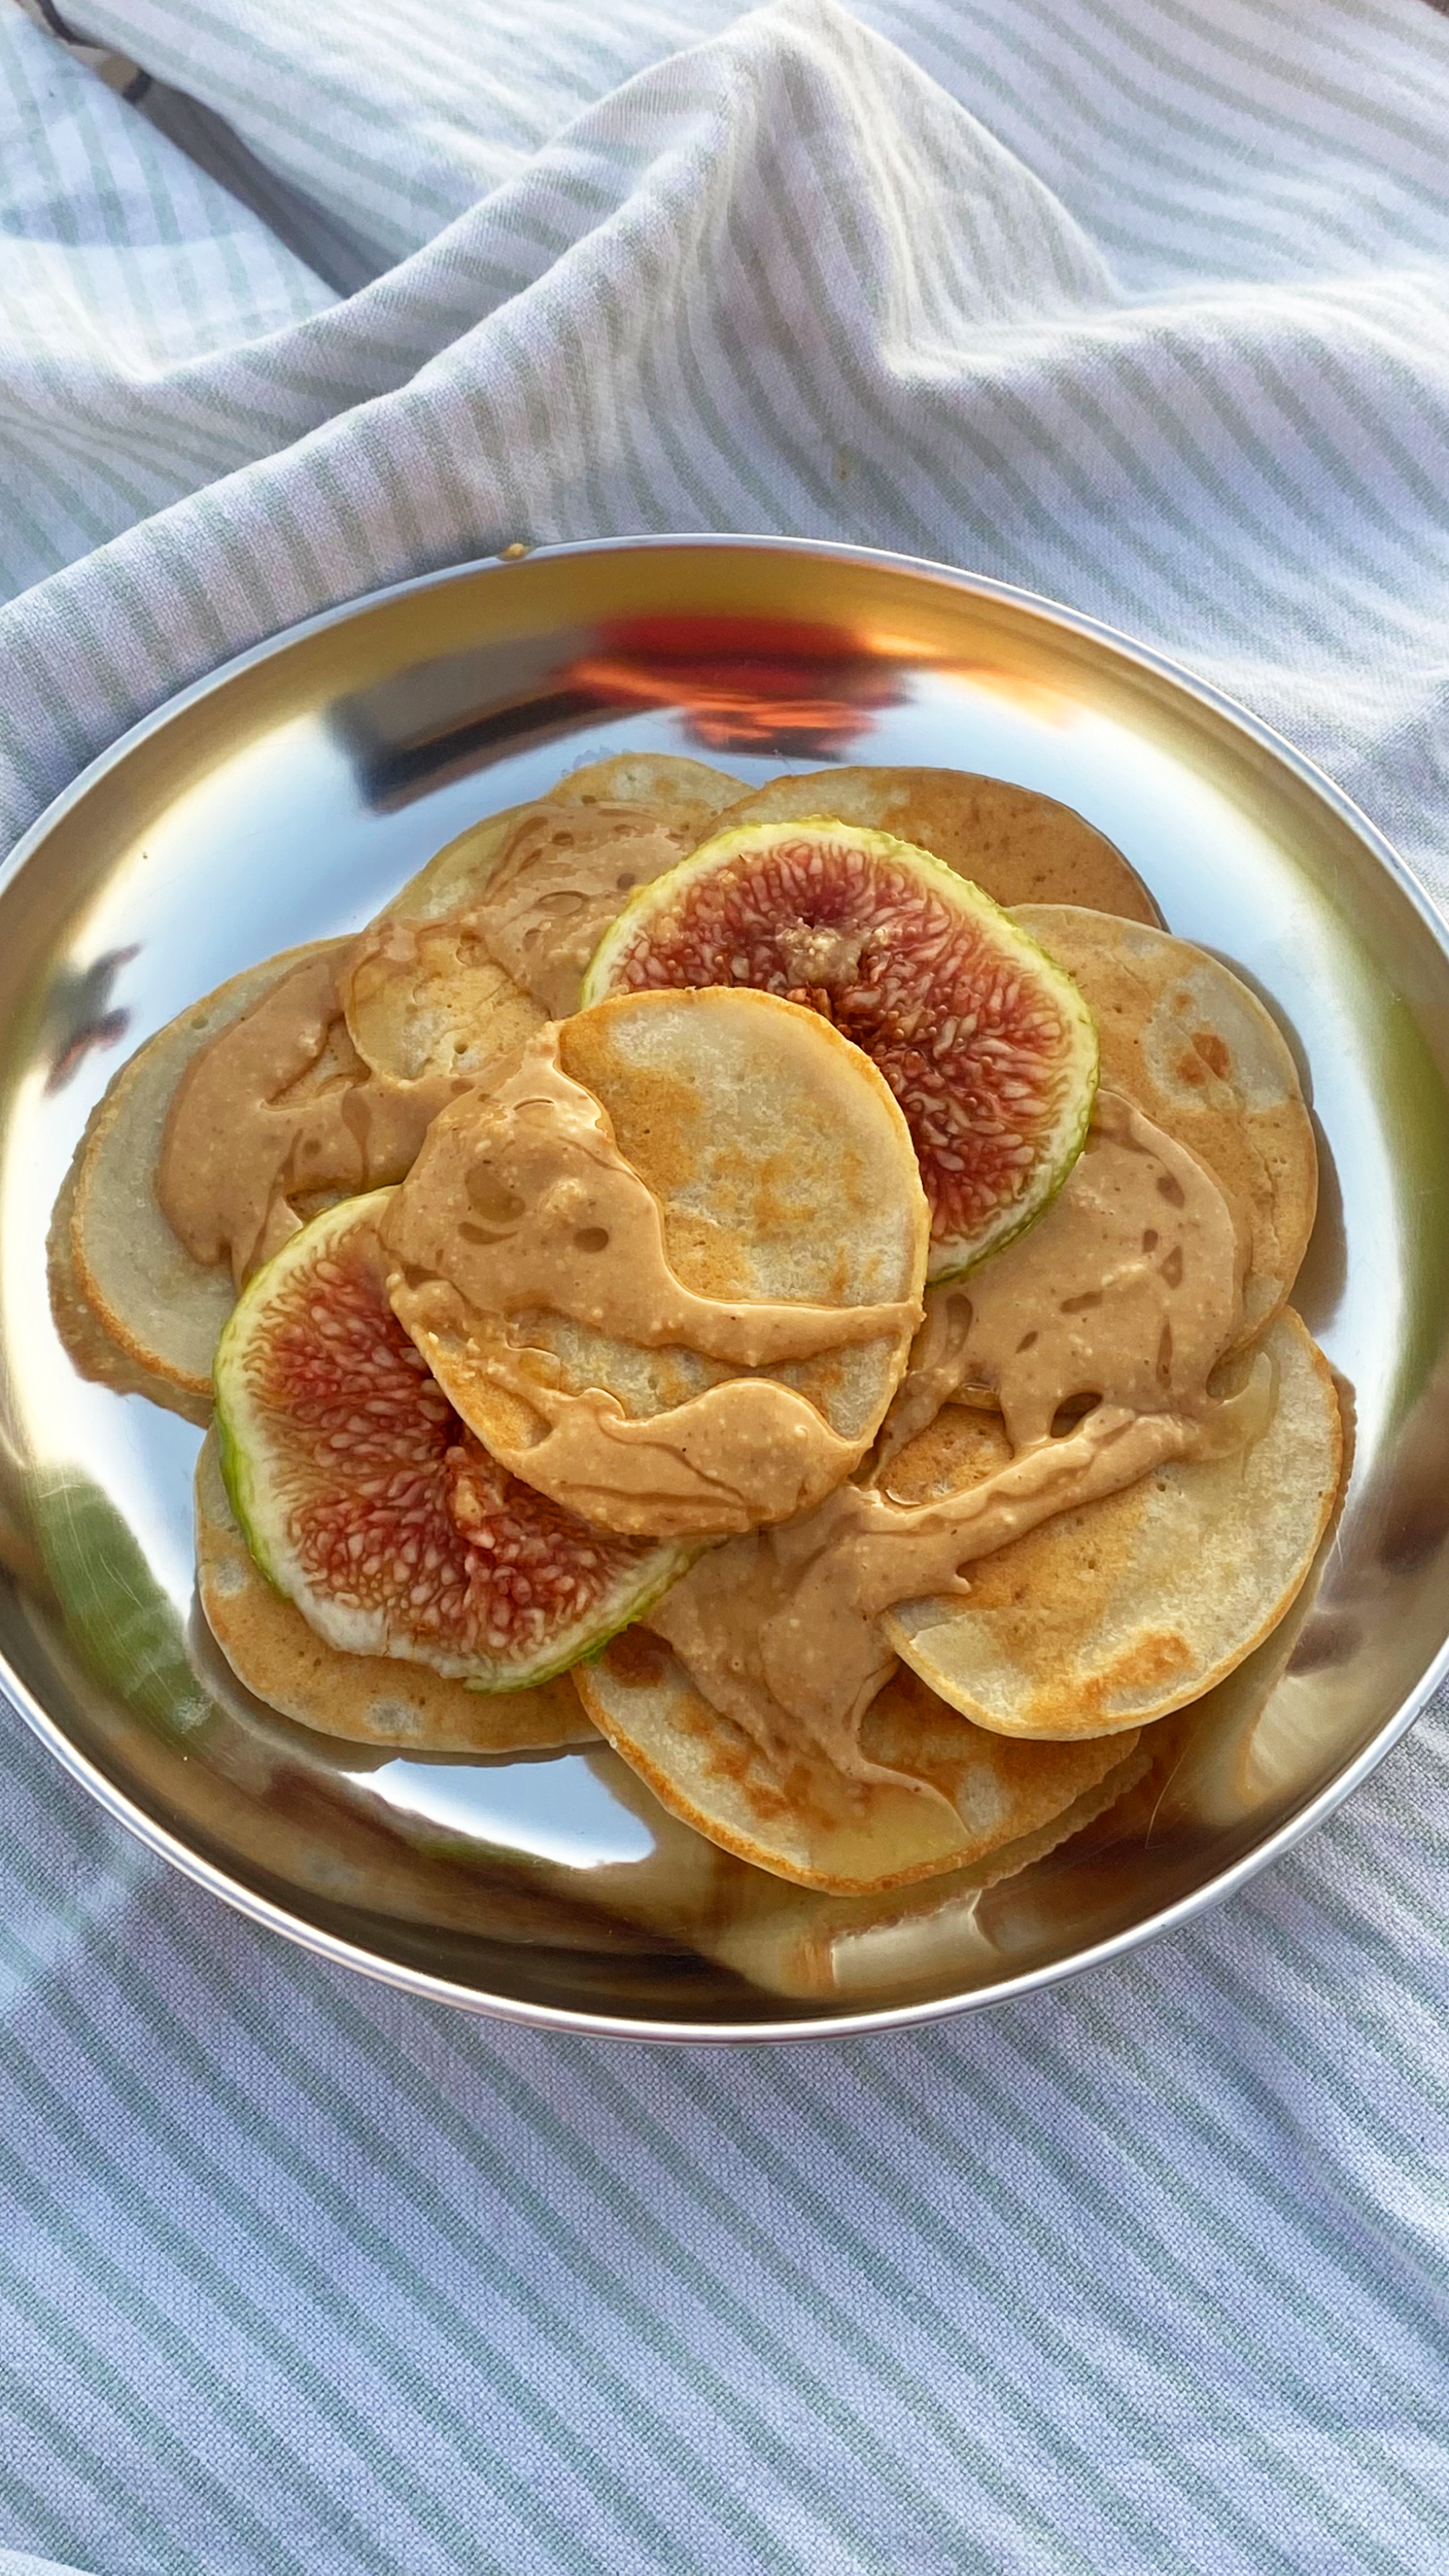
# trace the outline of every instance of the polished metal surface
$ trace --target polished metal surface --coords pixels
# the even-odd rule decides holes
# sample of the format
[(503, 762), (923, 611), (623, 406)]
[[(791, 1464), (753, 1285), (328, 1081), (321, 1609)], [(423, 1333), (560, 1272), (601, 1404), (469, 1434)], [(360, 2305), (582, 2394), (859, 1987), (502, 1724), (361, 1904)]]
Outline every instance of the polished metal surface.
[[(98, 761), (28, 837), (0, 881), (0, 1021), (8, 1034), (0, 1115), (0, 1641), (10, 1693), (73, 1772), (160, 1851), (265, 1923), (403, 1986), (519, 2018), (643, 2036), (741, 2037), (873, 2026), (1013, 1993), (1124, 1946), (1224, 1893), (1333, 1806), (1403, 1730), (1444, 1663), (1449, 1621), (1449, 964), (1443, 929), (1363, 818), (1312, 769), (1240, 713), (1129, 644), (1042, 602), (930, 567), (847, 550), (721, 538), (570, 548), (434, 576), (312, 622), (193, 688)], [(991, 1891), (960, 1883), (855, 1915), (714, 1859), (604, 1750), (500, 1763), (395, 1757), (310, 1736), (246, 1699), (197, 1632), (189, 1484), (199, 1434), (172, 1417), (79, 1380), (48, 1316), (43, 1245), (51, 1206), (87, 1114), (124, 1057), (192, 998), (274, 949), (360, 925), (408, 873), (469, 822), (622, 747), (675, 748), (759, 779), (836, 759), (934, 762), (1020, 780), (1079, 807), (1142, 871), (1173, 929), (1226, 957), (1270, 1003), (1295, 1048), (1320, 1128), (1323, 1205), (1296, 1300), (1340, 1376), (1354, 1440), (1351, 1486), (1313, 1586), (1287, 1626), (1221, 1691), (1169, 1726), (1176, 1768), (1119, 1816)]]

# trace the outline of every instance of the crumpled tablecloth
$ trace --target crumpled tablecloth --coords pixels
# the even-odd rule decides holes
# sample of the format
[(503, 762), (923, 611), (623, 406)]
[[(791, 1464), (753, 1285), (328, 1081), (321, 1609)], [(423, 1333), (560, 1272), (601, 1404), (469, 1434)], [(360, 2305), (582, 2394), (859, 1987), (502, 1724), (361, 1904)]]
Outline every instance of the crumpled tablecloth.
[[(513, 541), (703, 527), (840, 536), (957, 562), (1058, 597), (1145, 637), (1244, 699), (1328, 766), (1442, 893), (1449, 784), (1449, 21), (1413, 0), (774, 0), (449, 0), (63, 0), (0, 1), (0, 815), (7, 840), (123, 725), (234, 650), (333, 600)], [(477, 2023), (334, 1972), (238, 1920), (126, 1840), (12, 1721), (1, 1798), (0, 2541), (109, 2576), (680, 2576), (1058, 2576), (1418, 2576), (1449, 2563), (1445, 2253), (1449, 2238), (1449, 1730), (1441, 1707), (1310, 1845), (1186, 1934), (1019, 2006), (913, 2033), (771, 2051), (631, 2050)]]

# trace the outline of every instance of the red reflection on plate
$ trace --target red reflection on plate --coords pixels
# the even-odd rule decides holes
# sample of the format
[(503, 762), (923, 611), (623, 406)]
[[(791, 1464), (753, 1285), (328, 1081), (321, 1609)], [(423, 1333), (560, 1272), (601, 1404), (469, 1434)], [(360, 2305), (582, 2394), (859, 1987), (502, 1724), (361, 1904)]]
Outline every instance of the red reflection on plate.
[(602, 627), (596, 647), (569, 665), (568, 681), (619, 704), (678, 708), (698, 745), (715, 752), (761, 752), (828, 759), (841, 756), (870, 725), (874, 712), (900, 703), (906, 691), (888, 663), (849, 630), (831, 626), (748, 617), (644, 616), (614, 621)]

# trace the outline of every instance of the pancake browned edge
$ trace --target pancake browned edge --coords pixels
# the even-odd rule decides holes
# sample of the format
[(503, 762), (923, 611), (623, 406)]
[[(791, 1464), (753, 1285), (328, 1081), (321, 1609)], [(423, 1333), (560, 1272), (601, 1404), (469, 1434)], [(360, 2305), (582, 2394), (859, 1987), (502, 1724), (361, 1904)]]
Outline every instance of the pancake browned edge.
[(1000, 779), (938, 767), (844, 767), (772, 780), (720, 814), (713, 828), (720, 832), (756, 822), (827, 819), (883, 830), (930, 853), (1008, 908), (1029, 904), (1072, 904), (1150, 924), (1160, 924), (1161, 914), (1145, 883), (1115, 846), (1073, 809), (1037, 791)]
[(808, 1741), (770, 1753), (704, 1699), (667, 1645), (645, 1629), (628, 1629), (577, 1674), (580, 1696), (597, 1726), (668, 1810), (741, 1859), (800, 1886), (856, 1896), (905, 1886), (986, 1860), (999, 1848), (1040, 1832), (1115, 1769), (1135, 1742), (1119, 1737), (1066, 1745), (1012, 1745), (965, 1720), (908, 1671), (890, 1680), (862, 1721), (861, 1745), (869, 1760), (918, 1777), (927, 1794), (890, 1782), (849, 1780)]
[[(968, 1594), (898, 1603), (882, 1622), (888, 1640), (929, 1686), (979, 1726), (1028, 1740), (1093, 1741), (1160, 1717), (1207, 1694), (1272, 1633), (1304, 1585), (1339, 1494), (1343, 1462), (1342, 1424), (1333, 1373), (1298, 1317), (1285, 1309), (1260, 1345), (1272, 1366), (1276, 1396), (1266, 1431), (1243, 1453), (1168, 1461), (1121, 1491), (1060, 1514), (973, 1565)], [(995, 1419), (952, 1406), (900, 1454), (891, 1467), (891, 1491), (906, 1502), (963, 1489), (996, 1470), (1011, 1453)]]
[(594, 1732), (568, 1675), (517, 1691), (482, 1693), (413, 1661), (344, 1652), (318, 1637), (294, 1604), (272, 1588), (255, 1564), (229, 1503), (213, 1431), (203, 1445), (195, 1478), (198, 1596), (210, 1631), (237, 1678), (258, 1698), (291, 1720), (324, 1734), (421, 1753), (466, 1752), (494, 1755), (551, 1748), (592, 1739)]

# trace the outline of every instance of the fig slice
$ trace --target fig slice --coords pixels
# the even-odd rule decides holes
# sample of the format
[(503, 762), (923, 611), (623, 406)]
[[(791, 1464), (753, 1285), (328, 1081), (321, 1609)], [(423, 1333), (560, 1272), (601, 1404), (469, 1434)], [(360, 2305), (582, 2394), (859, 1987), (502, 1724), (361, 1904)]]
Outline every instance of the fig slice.
[(690, 1560), (689, 1549), (605, 1535), (508, 1474), (459, 1420), (391, 1309), (378, 1223), (394, 1193), (383, 1189), (328, 1210), (294, 1236), (247, 1286), (222, 1336), (216, 1363), (216, 1409), (222, 1468), (236, 1517), (259, 1568), (328, 1644), (356, 1657), (398, 1656), (485, 1692), (521, 1689), (565, 1671), (650, 1605)]
[(925, 851), (885, 833), (826, 817), (748, 826), (721, 834), (635, 894), (601, 941), (584, 981), (585, 1006), (612, 994), (676, 987), (745, 986), (769, 992), (816, 1011), (872, 1058), (905, 1114), (931, 1213), (930, 1278), (953, 1278), (1024, 1230), (1056, 1194), (1085, 1141), (1097, 1079), (1097, 1039), (1090, 1014), (1071, 980), (993, 900)]
[(339, 1652), (316, 1634), (293, 1602), (275, 1592), (248, 1549), (225, 1490), (214, 1429), (203, 1443), (196, 1474), (197, 1593), (202, 1619), (229, 1672), (255, 1697), (277, 1713), (315, 1733), (424, 1753), (467, 1752), (493, 1756), (550, 1749), (596, 1736), (567, 1673), (535, 1686), (483, 1693), (414, 1661)]

